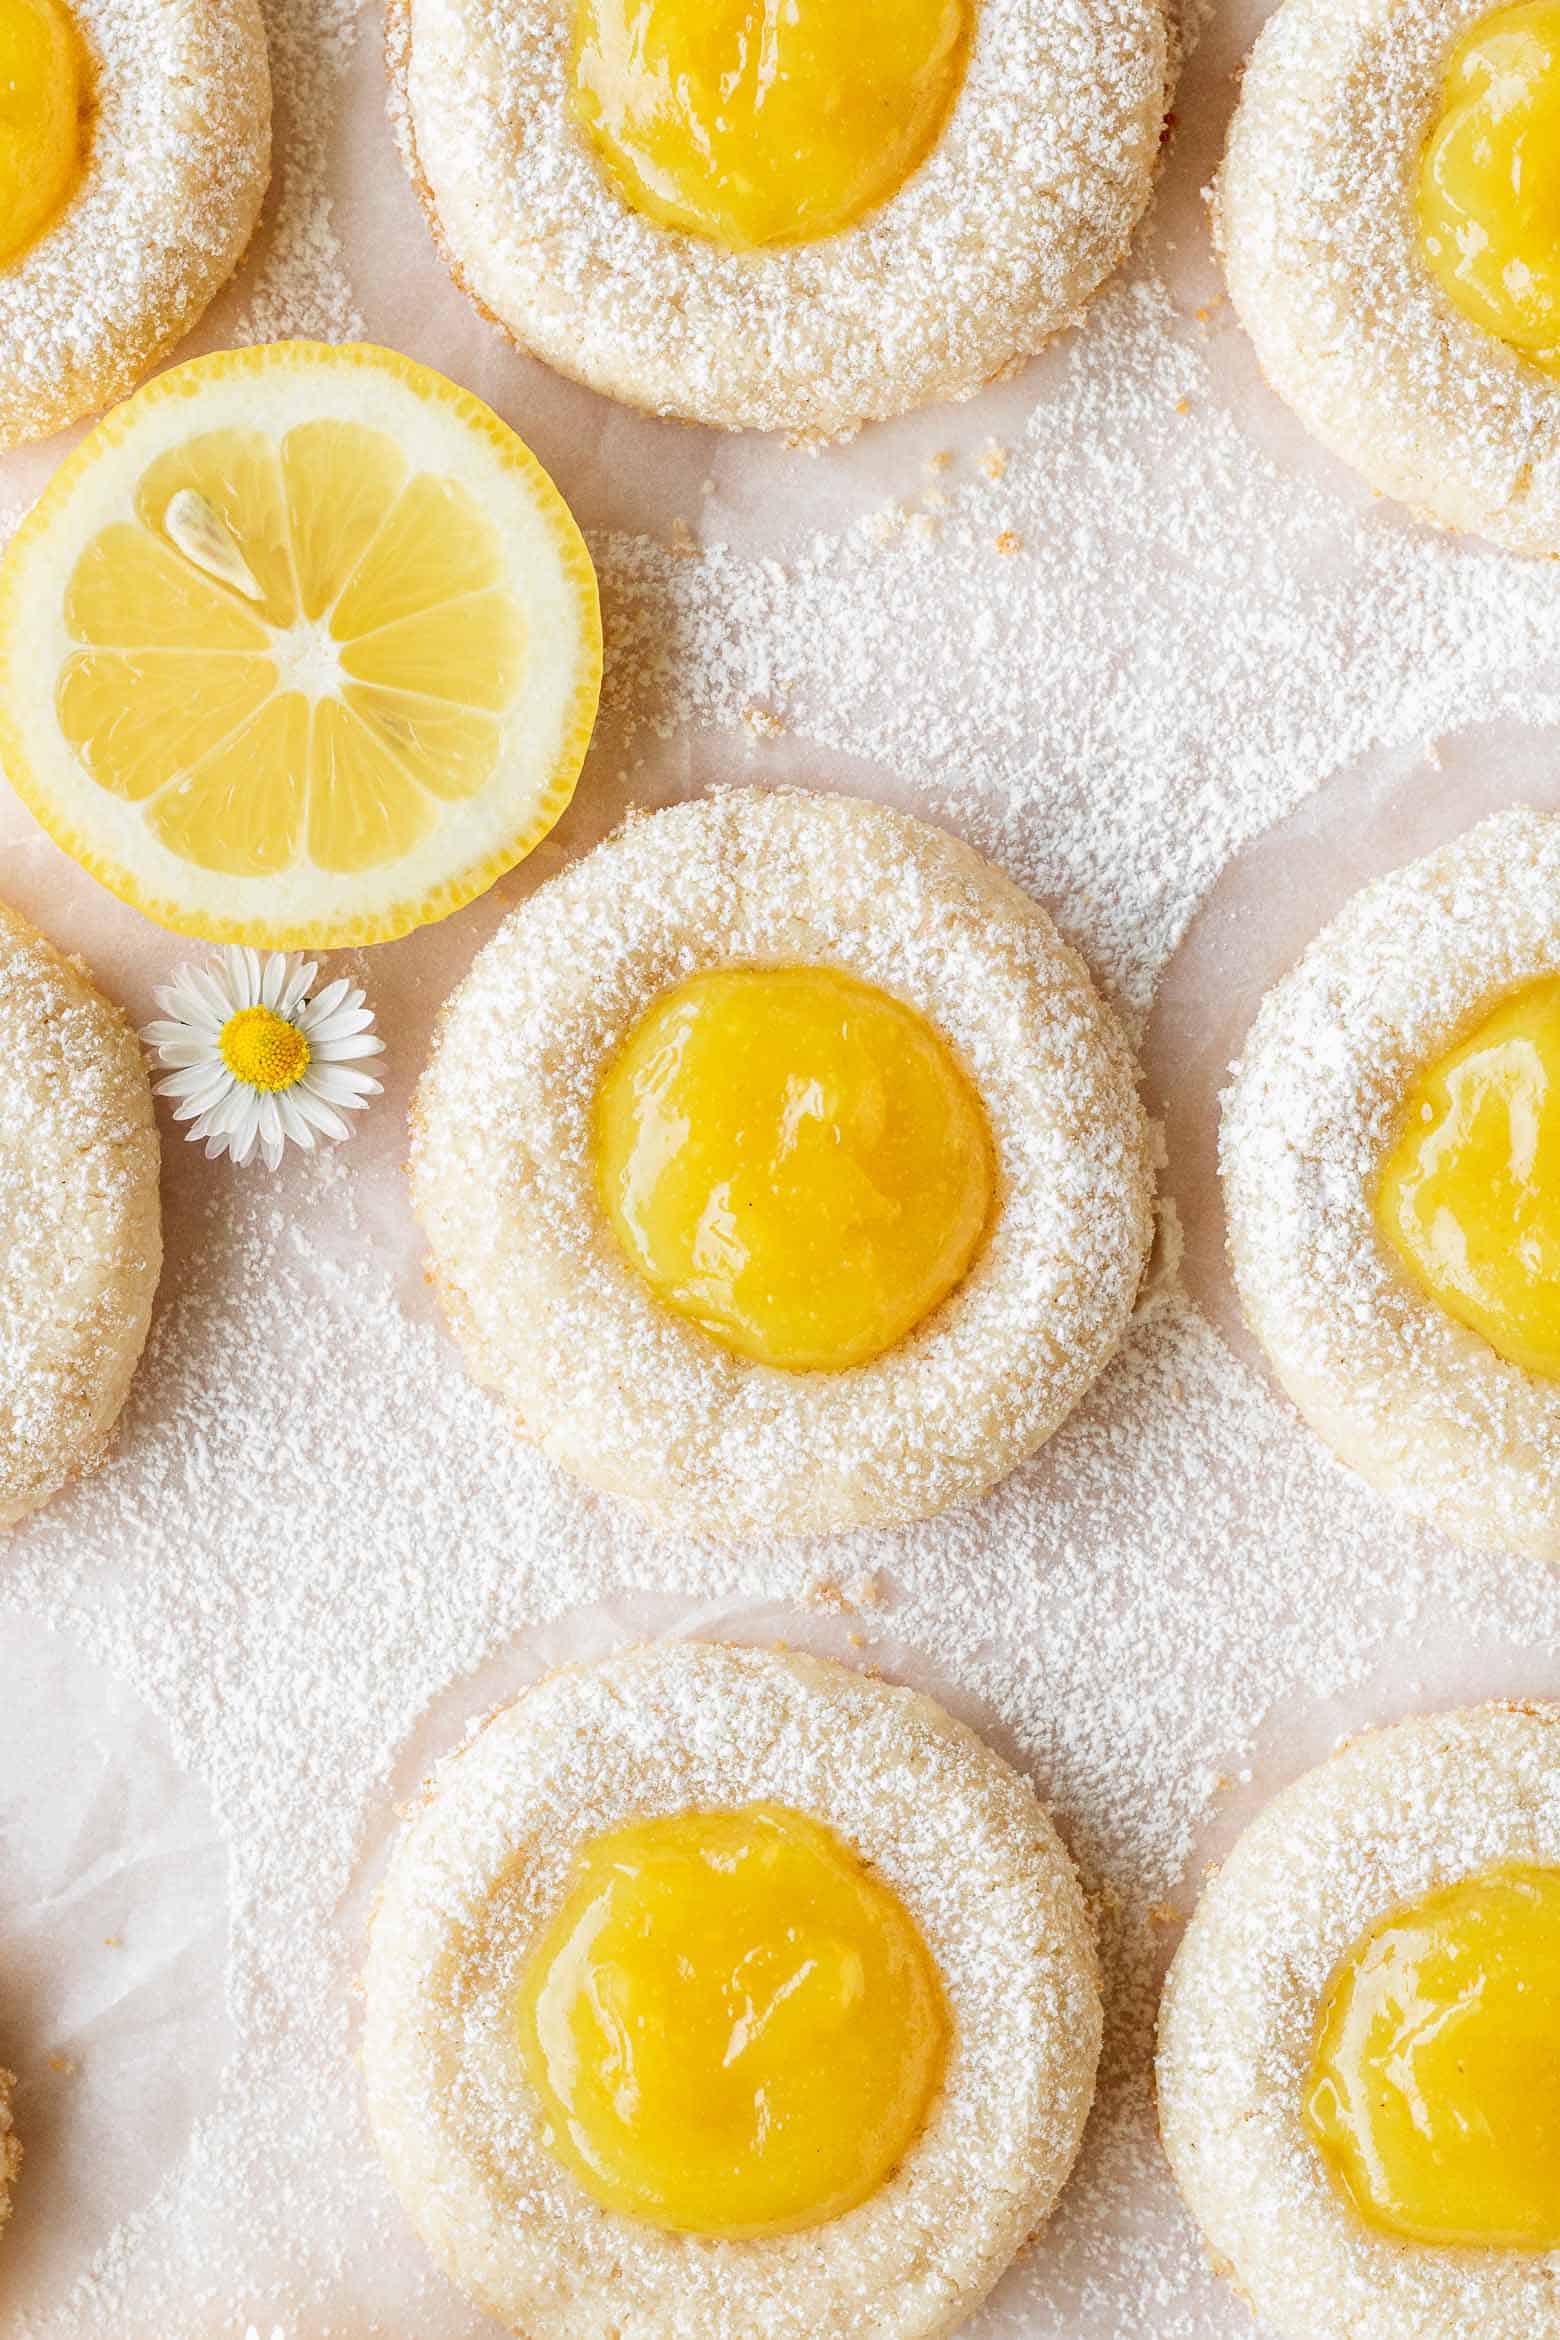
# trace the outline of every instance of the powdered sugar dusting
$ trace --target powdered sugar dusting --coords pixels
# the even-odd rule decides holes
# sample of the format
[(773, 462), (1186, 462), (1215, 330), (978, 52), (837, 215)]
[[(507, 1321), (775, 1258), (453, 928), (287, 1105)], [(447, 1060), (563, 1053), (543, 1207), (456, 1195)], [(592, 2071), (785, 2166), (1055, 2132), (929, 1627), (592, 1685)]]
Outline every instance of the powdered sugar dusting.
[(1166, 1991), (1159, 2084), (1166, 2143), (1217, 2250), (1276, 2331), (1303, 2340), (1319, 2332), (1366, 2340), (1549, 2340), (1560, 2328), (1551, 2255), (1532, 2251), (1409, 2249), (1363, 2223), (1312, 2145), (1302, 2123), (1318, 2009), (1330, 1978), (1376, 1920), (1440, 1887), (1513, 1862), (1560, 1862), (1560, 1708), (1523, 1702), (1412, 1720), (1362, 1738), (1288, 1789), (1249, 1830), (1205, 1897)]
[[(500, 1396), (546, 1452), (597, 1487), (631, 1496), (663, 1523), (696, 1535), (830, 1528), (927, 1516), (978, 1493), (1051, 1434), (1121, 1342), (1152, 1235), (1148, 1144), (1126, 1047), (1078, 961), (1036, 907), (954, 839), (880, 808), (797, 792), (729, 792), (637, 822), (511, 918), (451, 1004), (417, 1102), (413, 1190), (443, 1297), (477, 1376)], [(979, 1254), (955, 1292), (902, 1342), (840, 1375), (782, 1373), (751, 1364), (654, 1302), (603, 1220), (594, 1183), (594, 1104), (601, 1073), (652, 998), (697, 970), (776, 957), (841, 967), (909, 1002), (951, 1041), (980, 1090), (997, 1153), (1000, 1197)]]
[(242, 257), (265, 185), (270, 125), (264, 38), (255, 0), (222, 0), (193, 12), (146, 0), (86, 0), (79, 11), (90, 55), (95, 109), (81, 184), (56, 220), (16, 261), (0, 270), (0, 444), (39, 436), (124, 394), (167, 346), (192, 325)]
[[(445, 1771), (398, 1846), (373, 1927), (364, 2058), (376, 2129), (403, 2196), (447, 2264), (507, 2324), (543, 2338), (620, 2322), (648, 2335), (798, 2340), (871, 2322), (885, 2340), (948, 2331), (1047, 2214), (1074, 2156), (1092, 2093), (1100, 2027), (1092, 1939), (1071, 1867), (1026, 1786), (922, 1698), (794, 1655), (669, 1644), (554, 1676), (497, 1716)], [(806, 1811), (833, 1827), (906, 1902), (944, 1981), (954, 2034), (944, 2085), (920, 2140), (879, 2192), (845, 2221), (749, 2244), (701, 2246), (630, 2221), (582, 2217), (578, 2192), (547, 2146), (543, 2108), (513, 2084), (513, 2001), (580, 1846), (631, 1817), (742, 1806), (768, 1798)]]
[[(1490, 560), (1369, 521), (1345, 524), (1328, 497), (1264, 459), (1222, 403), (1204, 332), (1159, 283), (1143, 277), (1102, 294), (1087, 332), (999, 450), (973, 445), (949, 469), (910, 478), (906, 500), (864, 514), (845, 533), (803, 541), (788, 560), (746, 558), (713, 541), (691, 559), (637, 536), (600, 545), (609, 632), (608, 695), (629, 733), (739, 724), (748, 709), (767, 710), (782, 736), (759, 750), (755, 768), (785, 767), (785, 736), (849, 752), (933, 817), (947, 818), (1062, 914), (1132, 1001), (1141, 1005), (1209, 884), (1241, 844), (1369, 746), (1423, 741), (1503, 707), (1550, 659), (1558, 585), (1550, 570)], [(1310, 555), (1325, 531), (1329, 559)]]
[[(248, 1185), (180, 1148), (167, 1164), (171, 1250), (153, 1342), (107, 1465), (13, 1535), (0, 1565), (0, 1695), (22, 1617), (42, 1619), (141, 1695), (211, 1805), (229, 1851), (225, 2068), (194, 2108), (194, 2140), (156, 2161), (153, 2197), (54, 2303), (20, 2281), (22, 2220), (53, 2221), (25, 2167), (0, 2270), (16, 2340), (204, 2340), (282, 2325), (292, 2340), (478, 2340), (494, 2328), (463, 2308), (414, 2243), (369, 2144), (353, 2061), (353, 1979), (394, 1802), (468, 1722), (549, 1665), (672, 1625), (803, 1643), (917, 1682), (956, 1707), (1037, 1780), (1095, 1892), (1105, 1937), (1109, 2030), (1104, 2085), (1079, 2169), (1045, 2235), (969, 2329), (974, 2340), (1237, 2340), (1251, 2319), (1210, 2273), (1158, 2154), (1147, 2070), (1158, 1975), (1200, 1874), (1253, 1797), (1365, 1721), (1492, 1691), (1550, 1688), (1560, 1595), (1548, 1571), (1472, 1558), (1374, 1500), (1170, 1291), (1044, 1455), (984, 1500), (937, 1523), (815, 1549), (666, 1542), (555, 1473), (467, 1381), (426, 1292), (400, 1174), (405, 1138), (390, 1097), (346, 1156)], [(655, 427), (543, 378), (474, 324), (414, 225), (387, 132), (372, 37), (348, 51), (289, 267), (269, 273), (255, 331), (358, 327), (475, 381), (537, 445), (591, 526), (613, 621), (607, 725), (547, 868), (638, 804), (704, 789), (712, 770), (882, 796), (949, 823), (1057, 910), (1092, 962), (1142, 1011), (1215, 875), (1330, 776), (1490, 717), (1555, 721), (1557, 574), (1433, 538), (1364, 503), (1289, 429), (1212, 294), (1197, 190), (1213, 166), (1245, 22), (1219, 17), (1219, 58), (1192, 72), (1151, 235), (1076, 338), (957, 415), (932, 414), (816, 460)], [(5, 891), (113, 972), (138, 1019), (178, 948), (107, 904), (0, 794)], [(437, 1009), (497, 904), (360, 962), (406, 1099)], [(19, 2021), (2, 1945), (17, 1882), (0, 1848), (0, 2060), (16, 2068), (23, 2139), (49, 2043)], [(108, 2086), (88, 2050), (56, 2116), (80, 2134), (109, 2112), (141, 2150), (142, 2099)], [(37, 1915), (63, 1966), (80, 1958), (65, 1901)], [(0, 529), (43, 474), (13, 463), (0, 478)], [(1326, 839), (1347, 865), (1353, 812), (1340, 783)], [(284, 115), (302, 33), (275, 41)], [(125, 2034), (142, 2016), (133, 1988), (99, 2019)], [(1194, 1087), (1199, 1025), (1169, 1068)]]
[(158, 1150), (151, 1123), (150, 1091), (133, 1039), (107, 1003), (0, 901), (0, 1025), (7, 1039), (0, 1065), (0, 1490), (0, 1530), (44, 1500), (77, 1468), (93, 1459), (119, 1408), (143, 1342), (160, 1261), (156, 1189)]
[[(648, 1539), (627, 1511), (580, 1495), (463, 1379), (447, 1344), (368, 1248), (384, 1198), (347, 1155), (290, 1169), (275, 1191), (198, 1183), (177, 1214), (168, 1299), (121, 1447), (105, 1470), (35, 1522), (0, 1580), (5, 1605), (40, 1606), (167, 1717), (176, 1753), (206, 1785), (232, 1852), (231, 2062), (188, 2155), (43, 2335), (120, 2340), (127, 2320), (195, 2340), (197, 2303), (287, 2308), (302, 2330), (380, 2315), (413, 2340), (464, 2340), (468, 2327), (410, 2244), (368, 2147), (350, 2064), (347, 1980), (361, 1951), (360, 1855), (390, 1828), (384, 1783), (431, 1702), (441, 1702), (436, 1744), (569, 1646), (545, 1621), (631, 1595), (620, 1633), (676, 1617), (711, 1632), (806, 1642), (919, 1682), (963, 1711), (1037, 1778), (1101, 1902), (1111, 2037), (1102, 2107), (1049, 2239), (1003, 2286), (975, 2336), (1140, 2334), (1143, 2299), (1158, 2298), (1158, 2340), (1212, 2332), (1195, 2244), (1166, 2244), (1167, 2181), (1154, 2156), (1146, 2066), (1155, 1979), (1209, 1800), (1275, 1702), (1326, 1700), (1388, 1671), (1399, 1703), (1433, 1677), (1438, 1647), (1536, 1648), (1560, 1630), (1560, 1593), (1547, 1573), (1470, 1566), (1431, 1534), (1405, 1530), (1386, 1559), (1374, 1504), (1177, 1302), (1162, 1302), (1119, 1365), (1042, 1458), (977, 1507), (896, 1535), (730, 1553)], [(819, 1578), (877, 1577), (877, 1605), (828, 1621), (805, 1604)], [(1131, 2236), (1152, 2215), (1152, 2250)]]
[(1166, 22), (1156, 0), (982, 0), (964, 84), (932, 152), (889, 201), (841, 235), (745, 253), (699, 237), (672, 237), (618, 197), (575, 124), (569, 103), (570, 8), (555, 4), (513, 9), (478, 0), (399, 0), (391, 25), (399, 127), (419, 189), (458, 277), (525, 345), (572, 375), (652, 411), (721, 424), (832, 437), (936, 398), (968, 395), (1075, 319), (1122, 254), (1147, 200), (1160, 145), (1170, 68)]
[(1487, 10), (1486, 0), (1412, 0), (1404, 7), (1373, 0), (1298, 0), (1275, 17), (1252, 57), (1220, 184), (1220, 227), (1232, 293), (1273, 382), (1322, 439), (1359, 468), (1377, 489), (1525, 553), (1560, 552), (1560, 389), (1548, 374), (1459, 313), (1435, 281), (1421, 256), (1414, 185), (1425, 141), (1440, 112), (1450, 54)]
[(358, 35), (358, 12), (352, 0), (269, 0), (267, 28), (278, 100), (273, 182), (266, 235), (255, 271), (247, 284), (234, 339), (252, 342), (304, 336), (333, 342), (363, 337), (366, 329), (353, 289), (337, 228), (329, 168), (344, 71)]
[(1440, 852), (1380, 880), (1351, 903), (1264, 1004), (1230, 1090), (1222, 1142), (1232, 1256), (1247, 1311), (1296, 1401), (1342, 1454), (1400, 1501), (1478, 1542), (1504, 1541), (1541, 1559), (1560, 1557), (1554, 1490), (1560, 1469), (1560, 1397), (1550, 1382), (1510, 1364), (1421, 1293), (1377, 1233), (1372, 1203), (1409, 1083), (1501, 999), (1560, 969), (1555, 907), (1560, 888), (1560, 820), (1519, 808), (1485, 822)]

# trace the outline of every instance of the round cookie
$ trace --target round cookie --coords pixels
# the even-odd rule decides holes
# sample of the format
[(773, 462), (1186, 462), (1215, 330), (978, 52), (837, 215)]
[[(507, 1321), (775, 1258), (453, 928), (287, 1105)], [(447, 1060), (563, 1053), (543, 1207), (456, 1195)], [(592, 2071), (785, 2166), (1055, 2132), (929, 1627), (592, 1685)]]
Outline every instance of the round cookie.
[(1319, 2007), (1338, 1965), (1382, 1915), (1439, 1888), (1509, 1862), (1560, 1866), (1560, 1707), (1495, 1705), (1406, 1723), (1362, 1737), (1278, 1796), (1253, 1823), (1205, 1891), (1167, 1979), (1160, 2020), (1158, 2090), (1163, 2140), (1179, 2185), (1217, 2260), (1268, 2327), (1295, 2340), (1556, 2340), (1560, 2315), (1551, 2257), (1514, 2251), (1426, 2247), (1368, 2227), (1329, 2175), (1301, 2120)]
[(144, 1343), (161, 1262), (159, 1153), (149, 1081), (137, 1042), (120, 1013), (16, 913), (0, 903), (0, 1019), (8, 1039), (0, 1064), (0, 1454), (0, 1527), (33, 1511), (101, 1454), (121, 1410)]
[(571, 116), (567, 89), (574, 0), (394, 0), (386, 21), (396, 122), (410, 170), (448, 264), (463, 288), (520, 345), (586, 385), (640, 408), (732, 429), (757, 428), (825, 438), (938, 399), (966, 397), (1073, 323), (1120, 259), (1148, 199), (1167, 107), (1167, 28), (1158, 0), (981, 0), (966, 77), (934, 150), (888, 201), (849, 228), (816, 242), (739, 250), (655, 224), (615, 192)]
[(0, 2235), (4, 2232), (11, 2213), (13, 2187), (19, 2172), (22, 2156), (21, 2142), (15, 2134), (11, 2111), (11, 2092), (15, 2085), (15, 2075), (0, 2069)]
[(1487, 0), (1285, 0), (1259, 37), (1245, 74), (1215, 198), (1215, 229), (1233, 302), (1270, 382), (1310, 430), (1381, 493), (1401, 498), (1425, 518), (1527, 554), (1560, 554), (1560, 381), (1458, 311), (1434, 279), (1419, 249), (1414, 186), (1452, 51), (1491, 7)]
[[(397, 1847), (373, 1930), (366, 1975), (365, 2063), (372, 2120), (394, 2184), (444, 2269), (482, 2306), (529, 2340), (677, 2340), (856, 2340), (925, 2340), (954, 2331), (1048, 2214), (1071, 2168), (1093, 2091), (1101, 2022), (1093, 1943), (1069, 1858), (1027, 1784), (941, 1709), (912, 1692), (799, 1656), (681, 1642), (554, 1674), (496, 1717), (447, 1763)], [(943, 2086), (920, 2137), (883, 2187), (852, 2212), (802, 2231), (737, 2241), (669, 2232), (596, 2205), (544, 2141), (542, 2109), (524, 2081), (513, 2010), (522, 1969), (561, 1894), (577, 1846), (625, 1819), (775, 1800), (825, 1822), (903, 1899), (939, 1968), (954, 2035)]]
[[(703, 1533), (818, 1532), (926, 1516), (986, 1489), (1050, 1437), (1116, 1351), (1131, 1316), (1152, 1232), (1152, 1176), (1130, 1051), (1113, 1017), (1044, 912), (968, 847), (914, 819), (854, 800), (734, 790), (637, 820), (514, 912), (448, 1005), (413, 1110), (412, 1187), (441, 1295), (476, 1378), (501, 1397), (550, 1457), (595, 1487), (640, 1501), (664, 1524)], [(735, 1354), (658, 1302), (630, 1264), (600, 1209), (592, 1165), (594, 1103), (602, 1070), (649, 1002), (702, 969), (782, 962), (839, 968), (906, 1001), (951, 1043), (985, 1107), (997, 1158), (997, 1204), (975, 1263), (942, 1306), (884, 1354), (844, 1371), (786, 1371)]]
[(1523, 1370), (1415, 1285), (1382, 1236), (1371, 1204), (1414, 1077), (1504, 995), (1532, 980), (1560, 973), (1560, 819), (1520, 807), (1486, 821), (1445, 848), (1374, 883), (1353, 899), (1262, 1004), (1226, 1094), (1221, 1143), (1230, 1257), (1244, 1310), (1288, 1395), (1339, 1456), (1393, 1499), (1465, 1541), (1560, 1559), (1560, 1382)]
[(175, 0), (76, 0), (72, 13), (86, 53), (90, 111), (82, 176), (56, 217), (0, 271), (0, 449), (46, 436), (126, 395), (189, 330), (237, 267), (255, 228), (269, 173), (271, 94), (264, 25), (258, 0), (206, 0), (197, 8)]

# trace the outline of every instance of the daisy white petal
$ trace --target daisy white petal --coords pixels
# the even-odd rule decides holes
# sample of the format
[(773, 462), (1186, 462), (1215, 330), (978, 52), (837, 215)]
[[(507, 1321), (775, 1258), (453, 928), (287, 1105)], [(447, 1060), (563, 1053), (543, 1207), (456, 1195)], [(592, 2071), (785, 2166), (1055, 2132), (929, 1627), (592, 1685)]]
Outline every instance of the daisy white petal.
[(313, 1128), (301, 1107), (301, 1090), (280, 1093), (277, 1099), (283, 1134), (287, 1141), (296, 1144), (304, 1151), (313, 1151), (316, 1142)]
[(373, 1026), (373, 1013), (365, 1008), (344, 1007), (322, 1021), (309, 1023), (307, 1033), (312, 1045), (331, 1045), (344, 1038), (367, 1032)]
[(234, 946), (202, 965), (185, 965), (153, 993), (162, 1014), (141, 1034), (163, 1071), (155, 1090), (169, 1099), (174, 1118), (214, 1158), (225, 1155), (241, 1166), (258, 1155), (272, 1168), (279, 1166), (289, 1142), (312, 1151), (321, 1135), (340, 1141), (351, 1133), (346, 1115), (360, 1112), (383, 1085), (352, 1064), (384, 1053), (362, 990), (340, 976), (310, 996), (319, 965), (299, 954)]
[(310, 1034), (323, 1023), (347, 1000), (352, 987), (346, 978), (337, 978), (327, 985), (301, 1012), (299, 1018), (300, 1028)]
[(221, 1008), (194, 982), (194, 970), (184, 967), (169, 985), (154, 988), (153, 997), (168, 1015), (180, 1021), (218, 1020)]
[(316, 1052), (318, 1060), (326, 1062), (342, 1062), (360, 1060), (384, 1053), (383, 1043), (374, 1035), (366, 1033), (320, 1046)]
[(251, 1158), (262, 1135), (258, 1102), (251, 1093), (241, 1092), (215, 1120), (215, 1133), (220, 1134), (225, 1128), (234, 1160), (241, 1165)]
[(219, 1028), (232, 1013), (238, 1003), (230, 985), (223, 979), (220, 968), (189, 968), (184, 971), (188, 987), (216, 1021)]
[(158, 1052), (161, 1063), (173, 1071), (185, 1070), (192, 1067), (211, 1068), (213, 1053), (209, 1043), (194, 1041), (164, 1043)]
[(142, 1027), (141, 1038), (155, 1050), (164, 1063), (172, 1063), (177, 1055), (184, 1055), (186, 1061), (193, 1061), (196, 1056), (210, 1056), (211, 1039), (192, 1031), (189, 1024), (182, 1021), (160, 1020)]
[(279, 1014), (288, 1019), (297, 1020), (298, 1012), (318, 972), (317, 962), (304, 961), (295, 966), (276, 1005)]
[(316, 1130), (338, 1142), (350, 1135), (350, 1126), (332, 1105), (317, 1095), (300, 1089), (295, 1093), (297, 1110), (306, 1117)]
[(299, 1086), (302, 1093), (317, 1095), (334, 1104), (360, 1108), (368, 1097), (382, 1093), (382, 1084), (346, 1067), (316, 1064), (312, 1066)]
[(174, 1071), (155, 1085), (158, 1094), (192, 1101), (198, 1111), (225, 1095), (233, 1084), (223, 1068), (214, 1069), (207, 1063)]

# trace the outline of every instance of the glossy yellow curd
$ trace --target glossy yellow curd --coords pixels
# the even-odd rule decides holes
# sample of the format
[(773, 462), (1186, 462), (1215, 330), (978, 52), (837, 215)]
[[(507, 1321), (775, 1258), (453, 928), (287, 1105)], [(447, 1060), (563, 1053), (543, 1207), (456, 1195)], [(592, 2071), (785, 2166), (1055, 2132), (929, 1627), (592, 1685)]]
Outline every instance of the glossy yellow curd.
[(962, 1280), (980, 1243), (991, 1209), (995, 1166), (984, 1111), (971, 1082), (940, 1035), (915, 1011), (887, 993), (828, 967), (734, 967), (696, 976), (655, 999), (603, 1076), (596, 1109), (597, 1178), (603, 1208), (627, 1256), (662, 1302), (738, 1353), (779, 1368), (842, 1369), (882, 1354), (918, 1325)]
[(1503, 1357), (1538, 1375), (1560, 1376), (1560, 979), (1544, 979), (1507, 998), (1460, 1043), (1419, 1077), (1405, 1101), (1401, 1132), (1383, 1172), (1375, 1206), (1381, 1232), (1421, 1288), (1452, 1316), (1481, 1334)]
[(631, 206), (665, 228), (702, 236), (736, 249), (814, 240), (836, 234), (887, 201), (928, 155), (942, 131), (964, 78), (975, 0), (702, 0), (578, 0), (570, 93), (575, 115), (610, 182)]
[(1305, 2118), (1325, 2161), (1364, 2220), (1387, 2234), (1421, 2244), (1543, 2251), (1560, 2247), (1560, 1870), (1511, 1864), (1440, 1889), (1383, 1917), (1350, 1953), (1330, 1986), (1318, 2024)]
[(1524, 4), (1497, 10), (1476, 23), (1449, 60), (1439, 113), (1422, 158), (1418, 188), (1419, 224), (1424, 260), (1461, 313), (1548, 371), (1560, 373), (1560, 0), (1524, 0)]
[(749, 2238), (792, 2231), (830, 2220), (870, 2197), (887, 2181), (921, 2133), (942, 2079), (950, 2028), (938, 1974), (917, 1925), (898, 1897), (824, 1824), (776, 1804), (635, 1820), (588, 1843), (576, 1860), (564, 1903), (534, 1953), (520, 1991), (518, 2025), (523, 2064), (547, 2116), (549, 2144), (599, 2203), (668, 2230)]
[(57, 217), (79, 181), (83, 159), (83, 123), (87, 81), (85, 53), (72, 19), (57, 0), (0, 0), (0, 269), (18, 257)]

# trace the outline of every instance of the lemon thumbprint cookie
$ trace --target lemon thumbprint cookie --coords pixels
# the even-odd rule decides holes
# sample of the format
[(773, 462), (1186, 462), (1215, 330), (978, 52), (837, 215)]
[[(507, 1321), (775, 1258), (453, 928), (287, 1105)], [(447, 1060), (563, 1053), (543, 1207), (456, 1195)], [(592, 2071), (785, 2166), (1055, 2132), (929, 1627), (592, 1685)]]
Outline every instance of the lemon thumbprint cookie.
[(1242, 89), (1219, 185), (1215, 220), (1233, 300), (1271, 382), (1303, 422), (1379, 491), (1405, 500), (1425, 517), (1529, 554), (1560, 554), (1560, 0), (1415, 0), (1286, 0), (1258, 40)]
[(1178, 2182), (1217, 2259), (1273, 2331), (1305, 2340), (1556, 2340), (1560, 2327), (1555, 2255), (1560, 2243), (1560, 1707), (1496, 1705), (1408, 1722), (1360, 1738), (1281, 1794), (1254, 1822), (1204, 1893), (1169, 1975), (1160, 2018), (1158, 2093), (1163, 2139)]
[(1230, 1255), (1245, 1312), (1291, 1398), (1337, 1453), (1383, 1491), (1461, 1539), (1560, 1559), (1560, 819), (1519, 808), (1487, 821), (1437, 853), (1381, 880), (1353, 899), (1263, 1003), (1225, 1100), (1222, 1147)]
[(240, 262), (256, 222), (270, 169), (270, 87), (262, 13), (253, 0), (0, 0), (0, 448), (47, 434), (125, 394), (194, 323)]
[(1102, 2021), (1091, 1933), (1072, 1865), (1028, 1784), (924, 1696), (811, 1659), (683, 1642), (555, 1674), (491, 1720), (444, 1768), (396, 1849), (373, 1929), (366, 1974), (365, 2064), (372, 2121), (393, 2182), (439, 2262), (464, 2290), (526, 2340), (860, 2340), (927, 2340), (953, 2331), (1047, 2217), (1071, 2169), (1093, 2092)]
[(1160, 0), (800, 0), (781, 10), (755, 0), (394, 0), (387, 41), (402, 144), (437, 237), (459, 282), (520, 343), (564, 372), (630, 404), (715, 425), (829, 436), (934, 399), (963, 396), (1073, 322), (1120, 257), (1148, 198), (1167, 102), (1167, 29)]
[(0, 1525), (14, 1522), (46, 1501), (65, 1481), (98, 1457), (120, 1412), (145, 1340), (161, 1259), (159, 1156), (149, 1081), (136, 1040), (118, 1011), (19, 916), (0, 904), (0, 1232)]
[(859, 801), (738, 790), (639, 819), (516, 910), (447, 1007), (414, 1111), (412, 1186), (441, 1294), (473, 1368), (552, 1458), (598, 1488), (638, 1499), (665, 1523), (718, 1535), (817, 1530), (925, 1516), (987, 1487), (1047, 1439), (1111, 1357), (1130, 1318), (1152, 1230), (1151, 1171), (1129, 1050), (1112, 1016), (1044, 913), (971, 849), (913, 819)]

